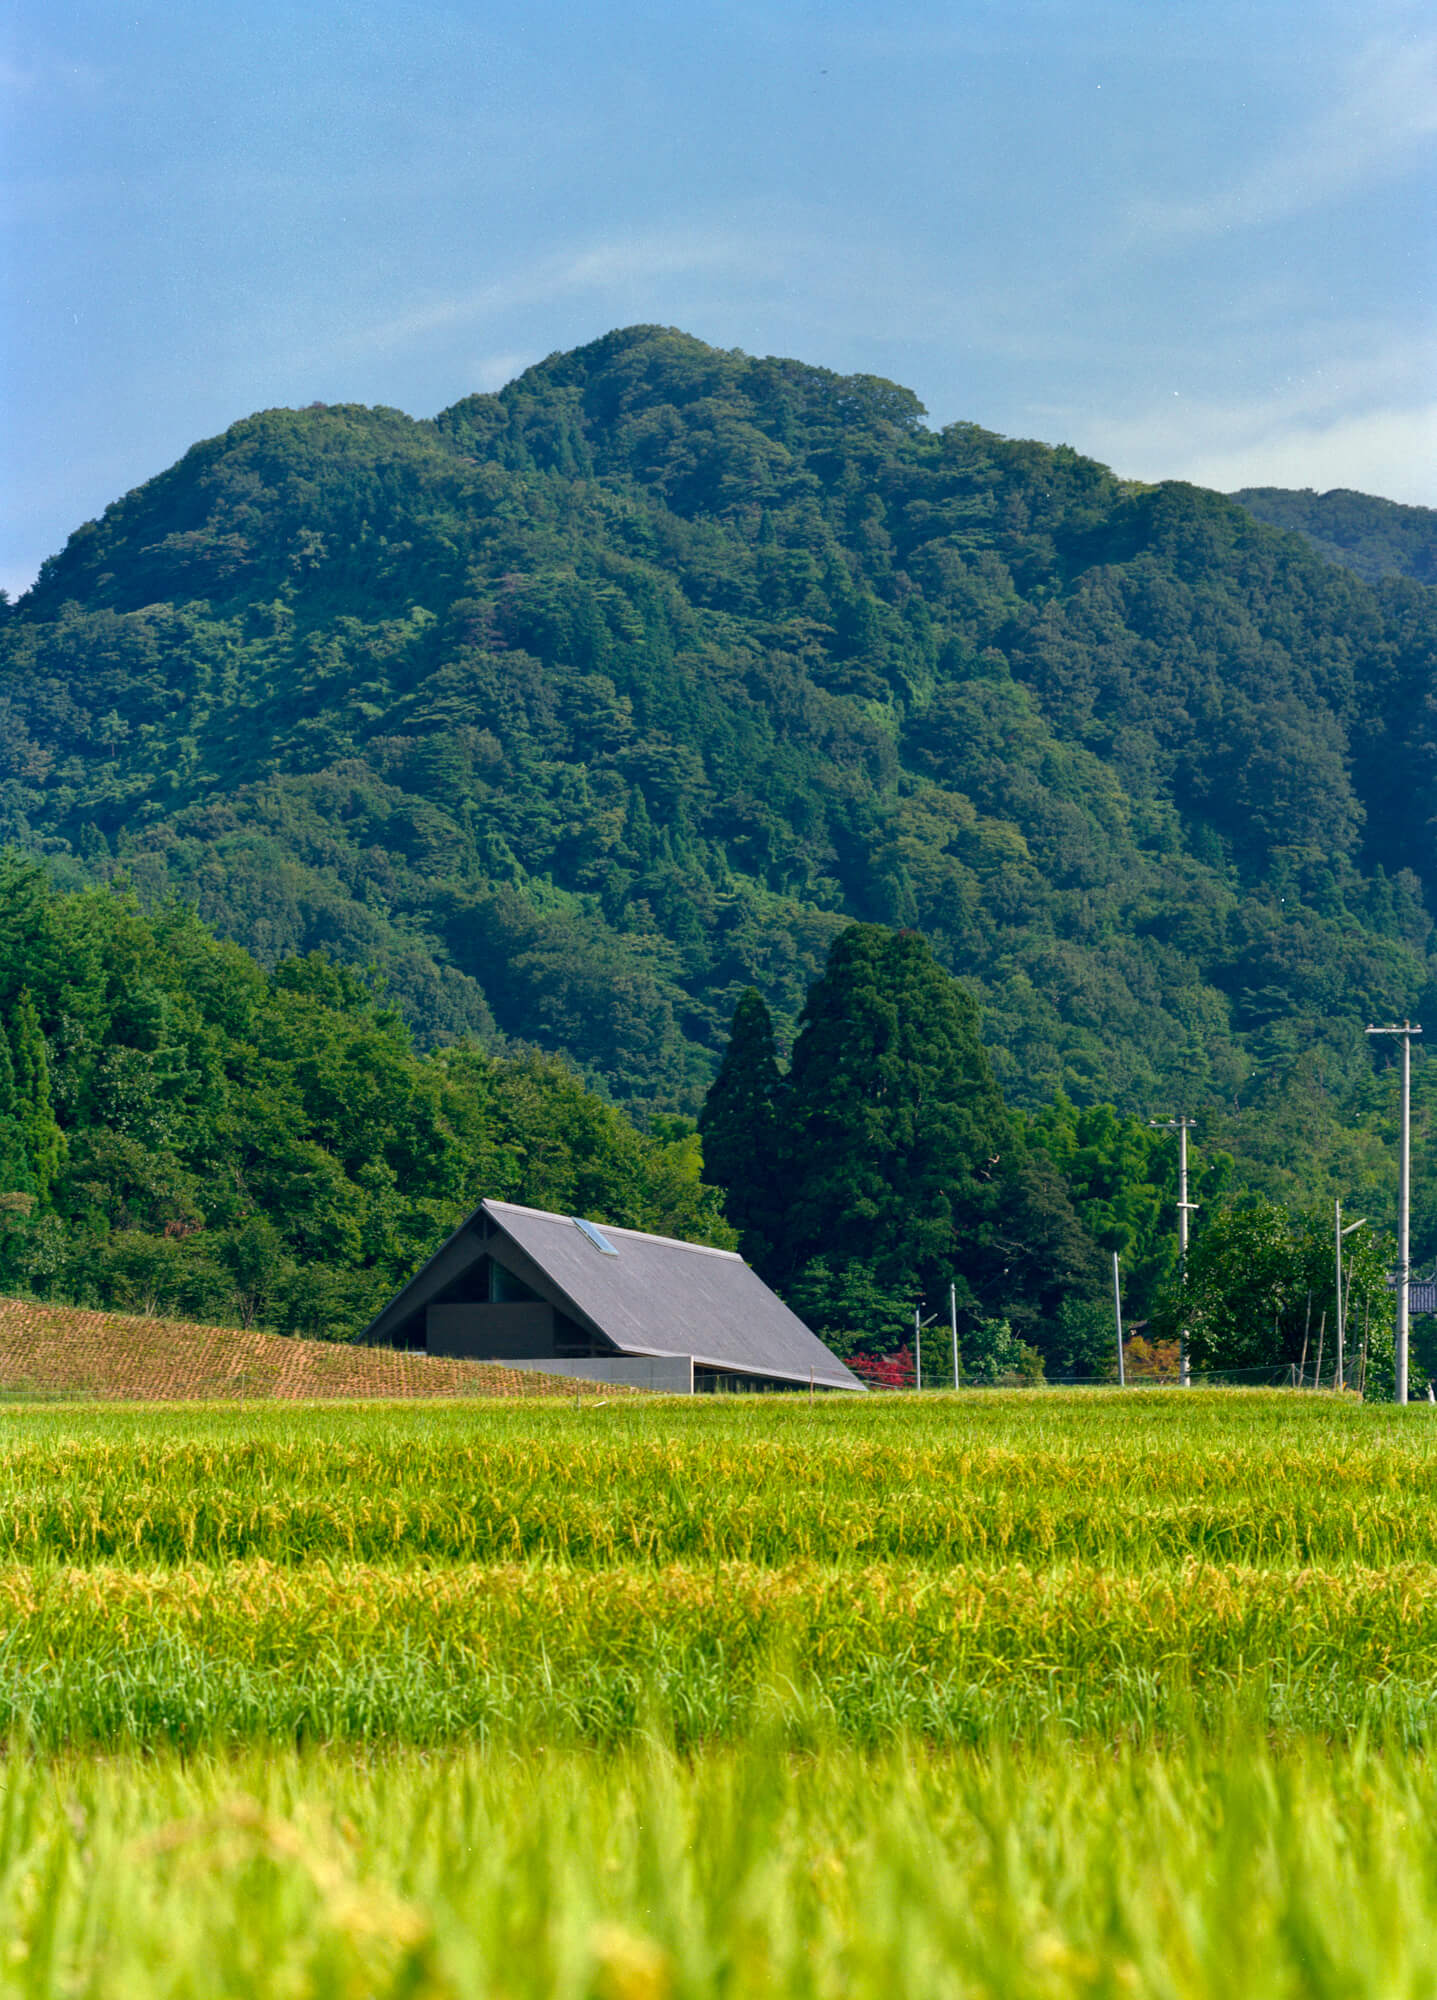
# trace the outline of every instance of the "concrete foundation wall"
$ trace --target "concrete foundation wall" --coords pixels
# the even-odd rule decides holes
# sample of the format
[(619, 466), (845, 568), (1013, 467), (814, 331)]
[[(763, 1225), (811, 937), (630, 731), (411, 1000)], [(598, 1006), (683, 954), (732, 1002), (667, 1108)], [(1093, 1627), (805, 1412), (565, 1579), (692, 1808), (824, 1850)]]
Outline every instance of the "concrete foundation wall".
[(523, 1367), (534, 1371), (640, 1388), (658, 1393), (693, 1394), (693, 1363), (691, 1357), (646, 1357), (616, 1356), (608, 1357), (539, 1358), (522, 1362)]

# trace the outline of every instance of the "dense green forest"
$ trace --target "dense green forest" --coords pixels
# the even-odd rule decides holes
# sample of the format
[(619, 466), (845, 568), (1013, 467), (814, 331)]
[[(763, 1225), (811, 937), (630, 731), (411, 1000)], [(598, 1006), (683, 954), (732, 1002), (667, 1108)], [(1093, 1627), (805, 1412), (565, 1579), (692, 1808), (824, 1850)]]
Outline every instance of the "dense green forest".
[[(977, 998), (995, 1080), (1011, 1107), (1036, 1117), (1058, 1100), (1135, 1121), (1185, 1106), (1246, 1185), (1304, 1204), (1338, 1193), (1390, 1201), (1390, 1090), (1360, 1032), (1366, 1019), (1431, 1011), (1437, 755), (1431, 709), (1437, 594), (1405, 574), (1368, 582), (1228, 499), (1184, 485), (1137, 486), (1067, 449), (1004, 439), (966, 423), (932, 431), (912, 394), (887, 382), (713, 349), (674, 331), (635, 327), (533, 368), (499, 394), (470, 397), (432, 421), (356, 406), (270, 411), (237, 424), (79, 530), (0, 627), (0, 834), (41, 856), (61, 884), (127, 879), (151, 911), (174, 894), (271, 969), (314, 952), (376, 973), (422, 1049), (524, 1042), (565, 1055), (639, 1117), (699, 1110), (740, 992), (761, 992), (785, 1052), (833, 940), (853, 919), (920, 931)], [(1437, 1251), (1437, 1201), (1424, 1186), (1419, 1245)]]
[(1437, 586), (1437, 509), (1402, 504), (1343, 488), (1319, 494), (1310, 489), (1253, 488), (1241, 490), (1232, 496), (1258, 518), (1280, 528), (1302, 534), (1322, 555), (1374, 583), (1387, 576), (1403, 576)]
[[(145, 913), (131, 890), (54, 891), (38, 864), (12, 850), (0, 857), (0, 1289), (335, 1338), (354, 1335), (484, 1194), (740, 1248), (842, 1354), (890, 1355), (919, 1302), (942, 1309), (954, 1285), (967, 1363), (1101, 1374), (1112, 1362), (1105, 1250), (1123, 1253), (1130, 1312), (1172, 1311), (1174, 1179), (1171, 1138), (1105, 1106), (1077, 1108), (1063, 1098), (1029, 1119), (1006, 1106), (984, 1046), (977, 1004), (915, 931), (849, 924), (807, 994), (791, 1062), (780, 1066), (770, 1014), (755, 989), (745, 992), (699, 1122), (655, 1112), (645, 1126), (591, 1091), (562, 1057), (453, 1042), (420, 1053), (404, 1020), (356, 973), (317, 953), (265, 969), (176, 901)], [(1296, 1339), (1297, 1300), (1323, 1283), (1324, 1217), (1290, 1227), (1273, 1208), (1213, 1223), (1213, 1272), (1242, 1269), (1242, 1298), (1217, 1298), (1217, 1361), (1238, 1343)], [(1232, 1186), (1233, 1162), (1210, 1147), (1194, 1172), (1194, 1192), (1215, 1210)], [(1375, 1235), (1366, 1242), (1380, 1320), (1390, 1312)]]
[(146, 916), (131, 896), (103, 890), (56, 896), (35, 866), (8, 854), (0, 871), (0, 1289), (329, 1336), (355, 1333), (484, 1194), (701, 1240), (731, 1242), (715, 1193), (699, 1185), (699, 1146), (682, 1124), (649, 1135), (587, 1089), (563, 1060), (530, 1052), (496, 1057), (469, 1046), (416, 1054), (407, 1026), (352, 973), (317, 955), (281, 962), (270, 974), (174, 904)]
[[(954, 1325), (966, 1380), (1090, 1378), (1114, 1373), (1113, 1277), (1120, 1275), (1127, 1325), (1149, 1336), (1133, 1359), (1155, 1371), (1175, 1367), (1185, 1345), (1199, 1370), (1276, 1371), (1330, 1384), (1345, 1359), (1367, 1392), (1389, 1394), (1393, 1383), (1395, 1300), (1387, 1281), (1397, 1246), (1379, 1217), (1349, 1218), (1342, 1284), (1351, 1343), (1323, 1340), (1329, 1317), (1336, 1326), (1335, 1214), (1322, 1202), (1293, 1210), (1244, 1188), (1234, 1159), (1209, 1145), (1189, 1160), (1188, 1197), (1201, 1221), (1184, 1271), (1177, 1248), (1177, 1146), (1172, 1121), (1141, 1121), (1108, 1105), (1077, 1107), (1064, 1097), (1027, 1119), (1006, 1107), (983, 1045), (977, 1008), (962, 983), (944, 972), (919, 933), (856, 923), (841, 933), (806, 1001), (790, 1065), (780, 1063), (770, 1014), (755, 988), (740, 996), (726, 1050), (698, 1121), (706, 1179), (720, 1184), (741, 1251), (853, 1367), (884, 1386), (914, 1386), (914, 1312)], [(1422, 1321), (1413, 1347), (1414, 1379), (1420, 1388), (1437, 1361), (1430, 1322)], [(944, 1338), (925, 1371), (927, 1387), (953, 1382), (953, 1364)]]
[(1096, 1305), (1101, 1359), (1112, 1353), (1101, 1257), (1046, 1149), (1033, 1145), (1004, 1102), (982, 1042), (978, 1008), (962, 984), (943, 971), (920, 934), (855, 923), (837, 938), (823, 974), (809, 990), (790, 1066), (780, 1070), (768, 1011), (755, 989), (741, 996), (727, 1050), (699, 1120), (705, 1176), (727, 1189), (727, 1212), (754, 1267), (843, 1355), (888, 1353), (919, 1306), (958, 1311), (963, 1339), (999, 1320), (1056, 1372), (1091, 1366), (1089, 1305)]

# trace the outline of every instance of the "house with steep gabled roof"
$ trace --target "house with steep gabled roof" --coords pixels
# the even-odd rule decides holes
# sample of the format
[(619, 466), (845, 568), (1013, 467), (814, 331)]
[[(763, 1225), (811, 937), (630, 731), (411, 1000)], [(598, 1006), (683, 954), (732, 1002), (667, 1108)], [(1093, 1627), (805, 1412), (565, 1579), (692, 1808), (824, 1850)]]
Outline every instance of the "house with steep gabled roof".
[(679, 1393), (814, 1388), (863, 1392), (864, 1385), (734, 1252), (486, 1199), (359, 1337), (370, 1344), (423, 1349), (431, 1354), (506, 1362), (512, 1366)]

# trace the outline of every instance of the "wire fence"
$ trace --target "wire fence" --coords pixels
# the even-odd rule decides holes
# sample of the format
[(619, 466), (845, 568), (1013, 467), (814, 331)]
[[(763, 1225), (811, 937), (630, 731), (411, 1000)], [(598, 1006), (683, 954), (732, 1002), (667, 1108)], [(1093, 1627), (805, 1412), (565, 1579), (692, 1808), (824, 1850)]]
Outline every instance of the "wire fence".
[[(1362, 1384), (1349, 1378), (1337, 1383), (1333, 1371), (1324, 1366), (1320, 1381), (1315, 1368), (1300, 1369), (1294, 1362), (1239, 1369), (1192, 1369), (1185, 1385), (1181, 1372), (1136, 1372), (1130, 1365), (1122, 1385), (1113, 1377), (1062, 1375), (1036, 1378), (1008, 1376), (994, 1382), (961, 1381), (957, 1386), (959, 1393), (993, 1387), (1044, 1389), (1143, 1389), (1248, 1387), (1332, 1392), (1361, 1393)], [(956, 1393), (951, 1379), (945, 1383), (924, 1382), (921, 1393)], [(905, 1385), (912, 1392), (916, 1386), (910, 1379)]]
[[(1315, 1380), (1315, 1371), (1309, 1371), (1310, 1379), (1304, 1379), (1296, 1365), (1288, 1363), (1233, 1369), (1191, 1369), (1186, 1386), (1216, 1388), (1225, 1386), (1283, 1388), (1331, 1388), (1335, 1385), (1329, 1377), (1320, 1384)], [(1179, 1370), (1150, 1372), (1134, 1369), (1130, 1361), (1123, 1386), (1130, 1389), (1184, 1387), (1184, 1379)], [(1099, 1382), (1070, 1376), (1054, 1378), (1037, 1386), (1118, 1386), (1115, 1379)]]

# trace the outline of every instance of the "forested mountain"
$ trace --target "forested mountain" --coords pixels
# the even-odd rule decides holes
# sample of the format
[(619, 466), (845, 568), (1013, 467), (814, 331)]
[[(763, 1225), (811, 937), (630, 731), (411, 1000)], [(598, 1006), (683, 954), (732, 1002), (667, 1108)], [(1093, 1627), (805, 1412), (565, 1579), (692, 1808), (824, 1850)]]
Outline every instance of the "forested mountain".
[(1006, 440), (966, 423), (930, 431), (912, 394), (887, 382), (713, 349), (674, 331), (635, 327), (533, 368), (499, 394), (470, 397), (431, 422), (355, 406), (269, 411), (237, 424), (76, 532), (0, 629), (0, 835), (46, 855), (62, 882), (125, 874), (147, 900), (174, 890), (266, 963), (315, 950), (379, 970), (423, 1044), (507, 1035), (567, 1053), (632, 1106), (697, 1109), (741, 990), (760, 989), (786, 1042), (831, 940), (850, 918), (920, 928), (982, 1002), (985, 1043), (1010, 1104), (1111, 1099), (1131, 1111), (1205, 1106), (1259, 1182), (1352, 1185), (1383, 1170), (1362, 1022), (1420, 1008), (1429, 990), (1437, 777), (1431, 709), (1437, 594), (1406, 576), (1371, 585), (1224, 497), (1183, 485), (1137, 486), (1067, 449)]
[(1231, 496), (1262, 521), (1303, 535), (1322, 555), (1374, 583), (1387, 576), (1405, 576), (1430, 585), (1437, 585), (1437, 509), (1405, 505), (1347, 489), (1335, 489), (1319, 494), (1311, 489), (1251, 488)]

